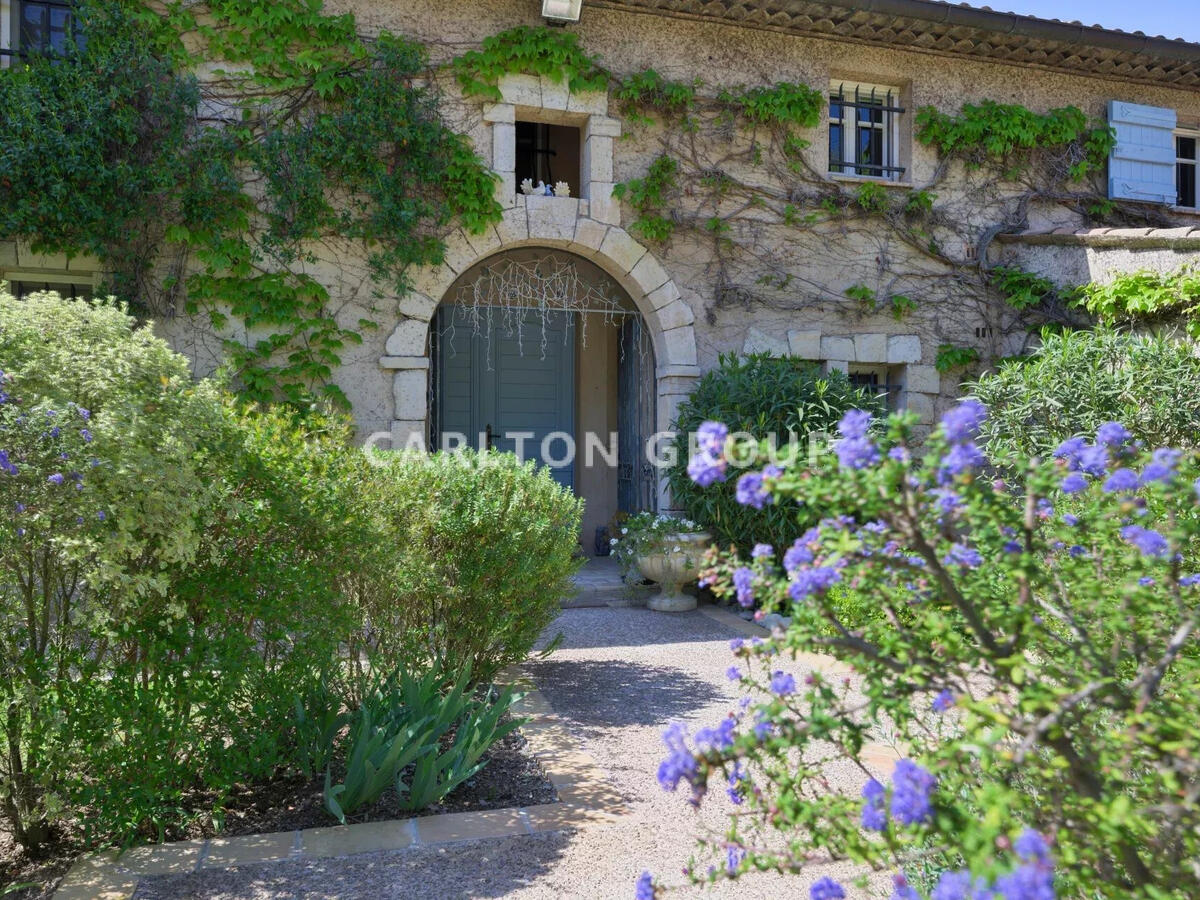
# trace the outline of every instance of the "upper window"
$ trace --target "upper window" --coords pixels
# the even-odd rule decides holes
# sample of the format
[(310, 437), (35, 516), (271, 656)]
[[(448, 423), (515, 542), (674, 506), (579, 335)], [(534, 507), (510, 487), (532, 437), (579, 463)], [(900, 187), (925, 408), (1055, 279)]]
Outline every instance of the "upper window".
[(78, 21), (71, 2), (58, 2), (54, 0), (15, 0), (11, 4), (10, 46), (0, 52), (12, 56), (28, 56), (33, 54), (64, 55), (73, 41), (82, 42), (78, 30)]
[(1176, 168), (1177, 206), (1195, 209), (1199, 207), (1197, 194), (1197, 172), (1199, 159), (1198, 152), (1200, 145), (1200, 132), (1177, 132), (1175, 136), (1176, 152)]
[(581, 196), (581, 130), (575, 127), (517, 120), (515, 128), (515, 152), (516, 180), (518, 187), (527, 180), (535, 186), (542, 184), (554, 192), (557, 185), (566, 184), (568, 196)]
[(898, 164), (899, 118), (904, 111), (900, 103), (899, 88), (851, 82), (833, 81), (830, 92), (829, 169), (831, 173), (863, 176), (895, 181), (900, 179), (905, 170)]

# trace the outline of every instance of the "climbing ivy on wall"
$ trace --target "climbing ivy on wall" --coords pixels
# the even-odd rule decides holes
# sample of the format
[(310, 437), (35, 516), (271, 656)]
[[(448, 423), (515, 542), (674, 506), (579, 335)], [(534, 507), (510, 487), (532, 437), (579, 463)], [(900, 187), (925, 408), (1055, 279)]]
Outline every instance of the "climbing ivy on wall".
[(1072, 292), (1072, 302), (1107, 324), (1153, 327), (1162, 325), (1183, 327), (1192, 338), (1200, 338), (1200, 270), (1192, 264), (1171, 272), (1139, 271), (1121, 274), (1106, 282), (1086, 284)]
[(1042, 115), (1019, 105), (985, 101), (978, 105), (965, 104), (959, 114), (948, 114), (928, 105), (916, 111), (915, 134), (920, 143), (936, 147), (943, 156), (961, 158), (974, 168), (989, 165), (999, 166), (1011, 179), (1029, 168), (1041, 157), (1045, 162), (1045, 154), (1066, 151), (1064, 161), (1069, 179), (1078, 181), (1097, 173), (1102, 173), (1115, 142), (1115, 135), (1107, 123), (1090, 123), (1086, 115), (1076, 107), (1055, 108)]
[[(234, 319), (251, 338), (226, 340), (225, 353), (242, 386), (252, 398), (306, 402), (319, 393), (345, 403), (330, 378), (346, 346), (361, 341), (373, 318), (339, 321), (326, 286), (309, 273), (322, 241), (363, 244), (378, 293), (404, 294), (412, 267), (441, 261), (442, 233), (453, 220), (476, 232), (499, 217), (492, 175), (466, 139), (441, 120), (436, 92), (423, 84), (429, 66), (424, 48), (413, 40), (385, 33), (370, 41), (359, 37), (352, 15), (330, 15), (310, 0), (215, 0), (202, 4), (173, 4), (158, 12), (137, 2), (83, 0), (79, 13), (88, 42), (67, 60), (32, 59), (0, 77), (0, 127), (6, 135), (6, 152), (0, 155), (0, 236), (30, 239), (38, 250), (94, 253), (110, 273), (112, 289), (150, 315), (167, 315), (181, 307), (227, 329)], [(220, 68), (201, 83), (190, 73), (202, 63)]]
[(498, 102), (502, 99), (498, 84), (504, 74), (528, 74), (548, 77), (555, 81), (565, 81), (571, 91), (607, 91), (611, 76), (597, 61), (580, 47), (578, 35), (564, 30), (522, 26), (502, 32), (484, 40), (479, 50), (464, 53), (453, 61), (452, 66), (456, 79), (466, 96), (475, 96)]

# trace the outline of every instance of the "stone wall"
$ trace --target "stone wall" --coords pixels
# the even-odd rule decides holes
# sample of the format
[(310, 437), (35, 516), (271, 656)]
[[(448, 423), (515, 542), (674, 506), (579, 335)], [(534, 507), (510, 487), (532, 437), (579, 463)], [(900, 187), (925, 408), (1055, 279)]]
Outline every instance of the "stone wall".
[[(701, 370), (714, 365), (720, 353), (761, 351), (813, 358), (830, 367), (898, 366), (905, 391), (901, 401), (929, 421), (956, 394), (958, 379), (933, 368), (940, 343), (976, 346), (984, 359), (1014, 351), (1014, 337), (1005, 333), (1003, 313), (952, 284), (935, 284), (921, 259), (890, 259), (907, 252), (871, 226), (801, 236), (750, 222), (742, 238), (786, 257), (791, 247), (797, 286), (794, 302), (730, 307), (716, 302), (712, 245), (686, 234), (643, 251), (644, 264), (663, 269), (687, 310), (688, 330), (694, 338), (695, 361)], [(1176, 107), (1183, 117), (1200, 118), (1200, 94), (875, 47), (805, 38), (735, 27), (588, 8), (580, 24), (572, 27), (585, 47), (618, 74), (651, 67), (673, 79), (699, 78), (714, 88), (791, 80), (820, 87), (834, 77), (901, 85), (907, 110), (930, 104), (949, 112), (987, 98), (1040, 110), (1071, 103), (1100, 118), (1109, 99)], [(504, 176), (499, 195), (506, 200), (515, 194), (507, 148), (513, 116), (580, 124), (587, 143), (583, 197), (593, 221), (627, 229), (632, 215), (611, 199), (611, 182), (640, 177), (661, 146), (662, 134), (654, 128), (626, 128), (619, 113), (591, 97), (571, 97), (562, 86), (521, 77), (507, 79), (505, 103), (497, 107), (459, 99), (452, 82), (442, 84), (450, 114)], [(369, 4), (340, 0), (336, 7), (354, 12), (365, 29), (394, 29), (429, 39), (435, 58), (448, 59), (506, 27), (540, 24), (538, 4), (521, 0), (443, 5), (424, 2)], [(939, 201), (961, 204), (964, 241), (955, 251), (970, 260), (973, 241), (994, 222), (976, 175), (957, 166), (943, 174), (935, 151), (911, 140), (911, 116), (901, 127), (901, 154), (908, 171), (902, 183), (884, 185), (889, 192), (908, 192), (939, 175)], [(887, 313), (866, 314), (844, 295), (855, 283), (881, 288), (884, 262), (903, 272), (899, 287), (922, 301), (924, 289), (939, 296), (899, 323)], [(1027, 229), (1079, 228), (1083, 224), (1077, 214), (1049, 204), (1026, 210)], [(815, 130), (807, 161), (815, 170), (825, 171), (824, 118)], [(666, 411), (687, 391), (690, 372), (660, 385)], [(551, 215), (566, 242), (570, 226), (560, 210), (527, 212), (529, 224)], [(522, 235), (506, 234), (507, 224), (500, 226), (501, 244), (525, 242)], [(611, 179), (601, 174), (611, 158)], [(1191, 249), (1169, 258), (1196, 256)]]
[[(714, 365), (720, 353), (761, 351), (813, 358), (834, 369), (881, 365), (897, 372), (906, 389), (902, 401), (929, 422), (954, 397), (959, 380), (934, 369), (939, 343), (975, 346), (985, 359), (1013, 351), (1007, 313), (872, 221), (829, 224), (806, 230), (780, 228), (747, 216), (736, 222), (734, 238), (788, 271), (791, 287), (772, 293), (756, 290), (753, 254), (727, 268), (746, 296), (737, 303), (717, 294), (718, 261), (712, 241), (682, 232), (664, 246), (649, 247), (630, 235), (631, 212), (612, 197), (612, 184), (643, 175), (665, 136), (656, 127), (630, 128), (606, 95), (577, 95), (546, 79), (510, 76), (500, 105), (463, 99), (448, 74), (437, 75), (447, 117), (502, 174), (498, 193), (507, 208), (503, 221), (483, 235), (451, 234), (447, 267), (418, 274), (416, 293), (398, 298), (370, 281), (363, 248), (334, 242), (315, 247), (311, 273), (330, 288), (338, 322), (376, 321), (360, 347), (348, 348), (335, 380), (350, 399), (362, 436), (386, 431), (400, 439), (428, 428), (428, 321), (455, 275), (489, 254), (511, 247), (546, 246), (575, 252), (597, 263), (626, 288), (646, 318), (658, 354), (659, 422), (665, 424), (699, 372)], [(1008, 65), (591, 7), (585, 2), (583, 20), (573, 27), (585, 48), (618, 74), (653, 68), (674, 80), (702, 79), (710, 89), (796, 80), (820, 88), (836, 78), (898, 85), (907, 112), (900, 124), (899, 151), (907, 172), (901, 182), (883, 184), (890, 196), (903, 196), (936, 178), (938, 201), (954, 211), (956, 228), (938, 235), (950, 253), (968, 262), (1000, 218), (1020, 217), (1020, 231), (1084, 228), (1078, 213), (1051, 203), (1022, 209), (978, 174), (956, 164), (944, 170), (933, 150), (912, 139), (912, 111), (927, 104), (949, 112), (986, 98), (1042, 110), (1070, 103), (1099, 118), (1112, 98), (1175, 108), (1187, 120), (1200, 121), (1200, 93), (1034, 70)], [(435, 63), (447, 61), (506, 27), (542, 24), (536, 0), (462, 0), (452, 4), (421, 0), (329, 0), (330, 12), (354, 12), (364, 33), (388, 29), (426, 41)], [(585, 182), (578, 198), (525, 198), (517, 195), (512, 154), (514, 123), (518, 117), (575, 125), (583, 129)], [(1159, 247), (1008, 243), (995, 250), (994, 258), (1014, 259), (1065, 284), (1125, 266), (1174, 265), (1200, 256), (1193, 243)], [(210, 372), (221, 359), (221, 340), (253, 341), (257, 336), (236, 330), (216, 335), (208, 323), (179, 316), (158, 324), (163, 333), (194, 359), (198, 374)], [(853, 285), (913, 296), (919, 307), (899, 322), (886, 312), (865, 310), (844, 294)], [(805, 161), (818, 174), (826, 169), (825, 117), (814, 130)], [(1200, 217), (1179, 214), (1178, 227), (1200, 226)], [(853, 179), (829, 177), (830, 189), (855, 185)], [(0, 246), (0, 271), (13, 267), (4, 254)]]

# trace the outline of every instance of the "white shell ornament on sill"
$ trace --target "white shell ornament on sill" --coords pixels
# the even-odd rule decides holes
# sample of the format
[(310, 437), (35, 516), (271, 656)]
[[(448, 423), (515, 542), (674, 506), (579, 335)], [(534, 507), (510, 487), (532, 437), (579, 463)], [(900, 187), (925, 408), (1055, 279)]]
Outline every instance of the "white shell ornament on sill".
[(521, 192), (525, 195), (531, 195), (535, 193), (535, 188), (531, 178), (526, 178), (521, 183)]
[(553, 192), (556, 197), (570, 198), (570, 184), (564, 181), (560, 181), (554, 184)]

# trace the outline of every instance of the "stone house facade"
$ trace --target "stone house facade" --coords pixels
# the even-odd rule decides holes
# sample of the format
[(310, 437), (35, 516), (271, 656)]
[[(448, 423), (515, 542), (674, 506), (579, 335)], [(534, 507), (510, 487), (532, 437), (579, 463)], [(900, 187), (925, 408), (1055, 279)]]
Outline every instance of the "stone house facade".
[[(438, 445), (446, 431), (462, 431), (474, 443), (515, 428), (535, 441), (560, 430), (585, 443), (584, 432), (666, 431), (698, 377), (724, 355), (757, 352), (806, 358), (888, 392), (890, 402), (930, 423), (955, 396), (964, 373), (938, 370), (939, 347), (974, 348), (981, 364), (1025, 348), (1029, 323), (986, 289), (989, 265), (1019, 266), (1066, 286), (1144, 267), (1167, 271), (1200, 259), (1200, 205), (1195, 184), (1200, 127), (1200, 45), (921, 0), (816, 3), (803, 0), (584, 0), (579, 18), (564, 24), (614, 74), (652, 70), (679, 82), (702, 81), (706, 95), (789, 81), (810, 85), (829, 97), (795, 162), (796, 184), (780, 192), (745, 152), (755, 136), (706, 131), (669, 211), (679, 225), (666, 241), (650, 241), (636, 229), (637, 211), (614, 194), (614, 186), (640, 177), (674, 137), (666, 124), (637, 122), (611, 92), (572, 92), (563, 81), (516, 72), (499, 79), (500, 102), (465, 98), (450, 75), (438, 76), (445, 114), (495, 169), (503, 219), (480, 236), (459, 230), (448, 235), (445, 264), (417, 272), (408, 296), (377, 298), (361, 247), (321, 247), (309, 271), (330, 289), (340, 320), (354, 321), (371, 308), (382, 327), (348, 355), (334, 378), (350, 400), (362, 439)], [(1042, 112), (1068, 104), (1116, 127), (1118, 141), (1101, 188), (1125, 212), (1111, 224), (1099, 223), (1078, 202), (945, 159), (915, 136), (917, 111), (928, 106), (948, 114), (989, 100)], [(506, 28), (545, 25), (542, 0), (462, 0), (457, 3), (329, 1), (331, 12), (353, 12), (363, 32), (389, 30), (425, 41), (436, 63), (451, 59)], [(480, 284), (521, 293), (520, 277), (547, 280), (550, 269), (602, 299), (564, 318), (558, 339), (570, 352), (528, 351), (520, 329), (479, 320)], [(589, 500), (585, 539), (621, 508), (672, 507), (665, 484), (624, 446), (619, 457), (594, 468), (564, 466), (563, 479)], [(87, 287), (99, 279), (93, 262), (36, 255), (26, 245), (0, 243), (0, 276), (25, 286)], [(220, 363), (220, 337), (254, 340), (254, 334), (216, 333), (181, 316), (158, 326), (205, 373)], [(899, 209), (915, 194), (935, 208), (929, 224), (846, 213), (866, 198)], [(702, 191), (713, 157), (733, 189), (714, 201)], [(568, 184), (569, 197), (522, 192), (525, 179)], [(0, 46), (13, 46), (13, 3), (4, 0)], [(470, 329), (454, 329), (454, 305), (474, 311)], [(806, 218), (782, 222), (778, 211), (794, 203)]]

